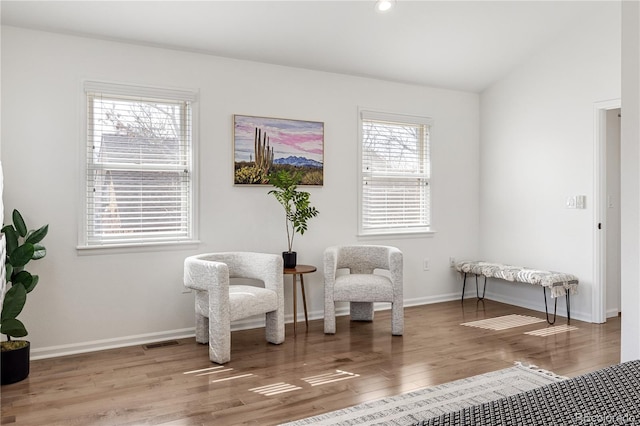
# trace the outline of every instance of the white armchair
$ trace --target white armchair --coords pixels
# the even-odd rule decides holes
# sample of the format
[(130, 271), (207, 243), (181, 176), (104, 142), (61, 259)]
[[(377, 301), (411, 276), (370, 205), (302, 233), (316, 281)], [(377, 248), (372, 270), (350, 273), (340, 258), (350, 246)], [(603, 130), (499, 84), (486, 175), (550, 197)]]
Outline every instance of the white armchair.
[[(370, 245), (354, 245), (352, 246), (337, 246), (326, 248), (324, 255), (324, 289), (325, 293), (324, 330), (325, 334), (334, 334), (336, 329), (335, 316), (335, 301), (350, 301), (350, 312), (351, 320), (362, 321), (372, 321), (374, 315), (373, 302), (390, 302), (392, 306), (392, 335), (402, 335), (404, 326), (403, 301), (403, 256), (401, 251), (395, 247)], [(349, 269), (349, 274), (337, 274), (340, 269)]]
[[(195, 291), (196, 342), (209, 344), (209, 356), (211, 361), (221, 364), (230, 361), (230, 345), (231, 339), (230, 322), (258, 314), (266, 314), (266, 341), (275, 344), (281, 344), (285, 338), (284, 315), (283, 261), (281, 256), (273, 254), (242, 252), (228, 252), (204, 254), (188, 257), (184, 263), (184, 286)], [(230, 285), (230, 278), (245, 278), (261, 280), (264, 284), (264, 288), (251, 285)]]

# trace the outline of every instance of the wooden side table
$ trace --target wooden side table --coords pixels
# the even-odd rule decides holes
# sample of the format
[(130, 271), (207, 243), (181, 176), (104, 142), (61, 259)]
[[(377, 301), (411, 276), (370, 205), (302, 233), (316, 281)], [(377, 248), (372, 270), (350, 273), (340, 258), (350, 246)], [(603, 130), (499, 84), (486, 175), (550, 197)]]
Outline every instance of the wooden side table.
[(306, 326), (308, 330), (308, 318), (304, 285), (303, 276), (305, 274), (315, 272), (317, 268), (311, 265), (302, 265), (298, 264), (293, 268), (284, 268), (283, 273), (286, 275), (292, 275), (293, 295), (293, 321), (294, 335), (296, 334), (297, 314), (297, 299), (296, 276), (299, 276), (300, 284), (302, 295)]

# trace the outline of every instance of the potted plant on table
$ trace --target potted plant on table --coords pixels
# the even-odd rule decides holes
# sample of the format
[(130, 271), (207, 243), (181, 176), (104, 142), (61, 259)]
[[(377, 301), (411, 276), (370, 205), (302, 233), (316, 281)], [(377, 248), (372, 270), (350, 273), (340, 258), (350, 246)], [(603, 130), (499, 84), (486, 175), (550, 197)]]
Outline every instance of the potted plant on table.
[(298, 172), (291, 173), (287, 170), (280, 170), (269, 175), (269, 183), (273, 185), (276, 189), (269, 191), (283, 207), (285, 211), (288, 251), (283, 252), (284, 268), (295, 268), (297, 261), (297, 253), (293, 250), (293, 240), (296, 233), (304, 234), (307, 229), (307, 221), (313, 217), (317, 216), (319, 212), (315, 207), (311, 206), (309, 200), (310, 196), (309, 192), (297, 190), (297, 186), (302, 178), (302, 173)]
[(46, 248), (40, 243), (48, 233), (48, 225), (44, 225), (36, 230), (28, 230), (22, 217), (18, 210), (14, 210), (12, 215), (13, 223), (2, 228), (6, 243), (6, 250), (5, 265), (7, 290), (4, 296), (0, 318), (0, 333), (7, 335), (7, 340), (0, 342), (1, 370), (1, 381), (3, 385), (17, 382), (26, 378), (29, 373), (29, 362), (30, 342), (23, 340), (13, 340), (11, 339), (25, 337), (28, 333), (23, 323), (16, 318), (21, 312), (26, 302), (27, 295), (35, 288), (39, 281), (39, 277), (30, 273), (24, 269), (26, 264), (33, 260), (42, 259), (46, 254)]

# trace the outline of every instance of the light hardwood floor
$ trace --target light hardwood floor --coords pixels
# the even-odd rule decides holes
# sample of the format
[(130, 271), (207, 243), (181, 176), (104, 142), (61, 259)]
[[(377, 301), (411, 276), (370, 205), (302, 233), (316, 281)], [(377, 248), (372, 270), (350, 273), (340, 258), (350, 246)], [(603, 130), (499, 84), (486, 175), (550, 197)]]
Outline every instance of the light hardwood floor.
[[(592, 324), (571, 320), (576, 330), (544, 337), (530, 336), (522, 333), (547, 327), (546, 322), (500, 331), (486, 330), (459, 325), (465, 322), (511, 314), (529, 315), (543, 318), (545, 314), (488, 300), (466, 299), (463, 305), (459, 301), (405, 308), (405, 336), (390, 336), (390, 311), (377, 312), (372, 323), (350, 322), (348, 317), (338, 317), (336, 335), (324, 335), (322, 320), (311, 321), (308, 331), (299, 322), (295, 338), (291, 324), (287, 324), (286, 343), (276, 346), (264, 342), (264, 329), (233, 332), (232, 337), (232, 360), (222, 368), (191, 373), (195, 370), (217, 367), (208, 361), (207, 346), (196, 344), (194, 339), (179, 340), (177, 345), (149, 349), (139, 346), (33, 361), (29, 378), (16, 384), (1, 386), (2, 424), (33, 425), (125, 425), (148, 424), (187, 425), (275, 424), (350, 406), (362, 402), (508, 367), (515, 361), (525, 361), (566, 376), (574, 376), (619, 362), (620, 318), (609, 319), (606, 324)], [(301, 389), (267, 396), (250, 389), (282, 382)], [(339, 374), (331, 377), (341, 380), (313, 386), (303, 379), (330, 373)], [(565, 318), (558, 318), (558, 325), (565, 325)]]

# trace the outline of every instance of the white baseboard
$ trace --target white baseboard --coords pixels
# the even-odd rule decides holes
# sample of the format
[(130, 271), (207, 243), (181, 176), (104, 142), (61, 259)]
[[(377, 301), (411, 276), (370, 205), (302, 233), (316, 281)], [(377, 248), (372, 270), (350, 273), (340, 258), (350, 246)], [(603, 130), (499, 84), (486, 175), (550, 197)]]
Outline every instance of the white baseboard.
[[(433, 296), (417, 298), (407, 299), (404, 300), (404, 307), (418, 306), (455, 300), (459, 300), (460, 296), (459, 294), (444, 294), (446, 295)], [(349, 315), (348, 302), (343, 302), (345, 305), (336, 308), (336, 316), (344, 316)], [(309, 320), (316, 319), (324, 319), (324, 313), (323, 309), (318, 311), (308, 312)], [(374, 303), (374, 311), (380, 311), (389, 310), (391, 307), (390, 303)], [(304, 321), (304, 315), (301, 316), (299, 312), (298, 315), (299, 321)], [(291, 319), (292, 315), (287, 317)]]
[[(182, 329), (128, 336), (117, 338), (98, 340), (74, 344), (44, 347), (35, 349), (32, 347), (30, 354), (31, 359), (35, 360), (63, 356), (125, 347), (185, 338), (195, 337), (195, 328)], [(263, 316), (234, 321), (231, 326), (232, 331), (265, 327), (265, 321)], [(292, 315), (285, 316), (285, 322), (289, 323), (292, 319)]]
[(145, 344), (155, 342), (191, 337), (195, 336), (195, 328), (186, 328), (188, 329), (171, 330), (167, 331), (128, 336), (117, 338), (98, 340), (66, 345), (52, 346), (41, 348), (31, 349), (29, 357), (33, 360), (63, 356), (124, 347)]
[(619, 314), (619, 309), (615, 308), (614, 309), (610, 309), (606, 311), (606, 318), (608, 318), (617, 317)]
[[(522, 299), (505, 296), (499, 293), (494, 293), (487, 289), (486, 298), (495, 301), (511, 305), (518, 306), (544, 313), (545, 312), (544, 303), (543, 301), (539, 302), (532, 301), (528, 299)], [(571, 318), (574, 319), (586, 322), (592, 322), (591, 314), (576, 310), (574, 305), (572, 306), (571, 313)], [(557, 314), (558, 315), (566, 318), (566, 308), (563, 303), (558, 305)], [(473, 292), (465, 292), (465, 298), (468, 297), (472, 298), (476, 297), (475, 289)], [(549, 302), (549, 313), (550, 317), (553, 317), (553, 302)], [(560, 299), (564, 300), (564, 296)]]
[[(195, 337), (195, 328), (173, 330), (121, 337), (117, 338), (91, 341), (74, 344), (44, 347), (31, 350), (31, 359), (35, 360), (77, 354), (144, 344), (169, 340)], [(456, 300), (460, 300), (460, 293), (451, 293), (442, 295), (407, 299), (403, 302), (405, 307), (418, 306)], [(534, 310), (544, 312), (543, 305), (529, 301), (511, 298), (487, 291), (486, 295), (488, 299)], [(237, 321), (232, 324), (232, 331), (264, 327), (264, 317), (254, 317), (248, 319)], [(309, 320), (324, 319), (324, 310), (308, 311)], [(572, 312), (572, 318), (584, 321), (590, 321), (590, 317), (583, 312)], [(349, 314), (348, 307), (346, 303), (336, 309), (336, 316), (344, 316)], [(390, 309), (390, 303), (375, 303), (374, 310), (379, 311)], [(288, 313), (285, 317), (285, 323), (292, 323), (293, 315)], [(298, 322), (304, 321), (304, 312), (298, 312)], [(474, 298), (476, 291), (465, 293), (465, 297)], [(566, 313), (559, 307), (558, 314), (565, 317)], [(617, 310), (614, 316), (607, 313), (608, 317), (617, 316)]]

